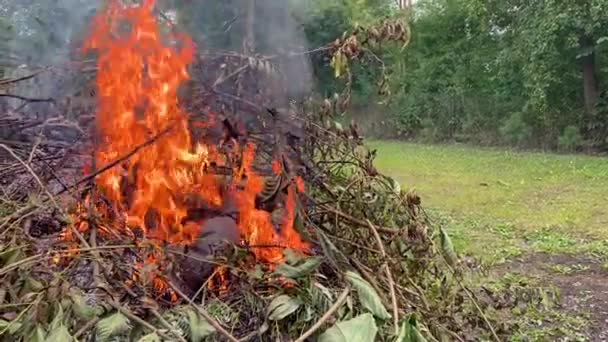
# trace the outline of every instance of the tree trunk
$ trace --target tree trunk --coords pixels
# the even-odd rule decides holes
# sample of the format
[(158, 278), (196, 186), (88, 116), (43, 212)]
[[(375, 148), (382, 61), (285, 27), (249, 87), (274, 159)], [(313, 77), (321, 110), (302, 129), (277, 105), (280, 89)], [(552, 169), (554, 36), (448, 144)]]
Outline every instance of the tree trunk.
[(588, 51), (590, 52), (580, 58), (582, 66), (583, 86), (586, 112), (591, 113), (594, 109), (600, 93), (599, 79), (598, 78), (595, 54), (593, 50), (594, 42), (589, 36), (585, 36), (580, 39), (580, 44), (584, 51)]

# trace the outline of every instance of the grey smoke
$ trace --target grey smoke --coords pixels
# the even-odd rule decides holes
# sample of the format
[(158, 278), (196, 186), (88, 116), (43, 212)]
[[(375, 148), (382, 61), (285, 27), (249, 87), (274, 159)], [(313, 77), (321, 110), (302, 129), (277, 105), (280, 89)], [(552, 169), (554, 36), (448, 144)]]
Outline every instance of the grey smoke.
[[(7, 23), (12, 27), (12, 38), (0, 44), (0, 63), (5, 66), (9, 76), (22, 76), (40, 68), (47, 67), (50, 71), (18, 86), (13, 92), (30, 97), (59, 99), (72, 94), (77, 86), (73, 84), (76, 76), (66, 74), (74, 60), (79, 41), (86, 32), (87, 26), (96, 9), (104, 1), (98, 0), (0, 0), (0, 24)], [(304, 33), (290, 12), (293, 7), (286, 5), (291, 1), (285, 0), (158, 0), (159, 6), (169, 13), (179, 24), (188, 20), (180, 17), (173, 5), (179, 1), (188, 1), (186, 14), (190, 17), (186, 27), (188, 32), (197, 41), (201, 42), (201, 47), (219, 50), (242, 51), (242, 42), (246, 35), (247, 13), (249, 1), (255, 1), (254, 31), (255, 35), (255, 52), (264, 55), (280, 55), (273, 60), (278, 66), (285, 80), (284, 91), (288, 97), (299, 97), (307, 94), (312, 88), (312, 72), (308, 57), (303, 55), (294, 55), (293, 51), (300, 52), (309, 49)], [(46, 104), (33, 105), (40, 108)]]
[[(69, 86), (69, 71), (76, 42), (86, 27), (87, 21), (93, 14), (98, 4), (97, 0), (50, 0), (46, 1), (24, 0), (0, 0), (0, 11), (2, 23), (10, 28), (10, 39), (6, 40), (2, 46), (0, 62), (6, 73), (5, 77), (9, 76), (16, 77), (25, 75), (45, 67), (47, 71), (29, 81), (20, 83), (10, 91), (13, 93), (34, 98), (52, 98), (59, 99), (67, 94)], [(30, 111), (49, 111), (48, 104), (30, 104)]]

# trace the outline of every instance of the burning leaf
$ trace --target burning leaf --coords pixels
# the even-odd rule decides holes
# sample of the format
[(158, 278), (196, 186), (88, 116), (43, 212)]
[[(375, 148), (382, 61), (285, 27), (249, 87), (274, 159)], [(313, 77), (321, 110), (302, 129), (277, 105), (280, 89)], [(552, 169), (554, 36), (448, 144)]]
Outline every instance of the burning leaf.
[(269, 314), (268, 320), (275, 321), (281, 320), (293, 313), (303, 304), (299, 299), (293, 298), (287, 295), (281, 295), (274, 298), (268, 307), (267, 311)]
[(99, 321), (96, 326), (97, 332), (96, 340), (103, 341), (107, 340), (111, 337), (124, 333), (128, 332), (132, 327), (128, 318), (121, 313), (120, 312), (116, 312)]
[(379, 296), (373, 287), (365, 280), (358, 274), (350, 271), (345, 274), (347, 279), (351, 282), (359, 297), (361, 304), (375, 316), (381, 319), (389, 319), (391, 316), (383, 305), (381, 300)]
[(186, 312), (188, 317), (188, 336), (191, 341), (195, 342), (202, 341), (206, 337), (214, 333), (216, 329), (205, 319), (200, 317), (200, 315), (196, 311), (189, 307)]
[(418, 329), (417, 325), (417, 321), (415, 315), (411, 314), (408, 318), (401, 326), (398, 337), (396, 338), (394, 342), (427, 342), (426, 338), (424, 338)]
[(159, 336), (155, 333), (151, 333), (151, 334), (146, 335), (139, 339), (138, 342), (160, 342), (162, 341)]
[(300, 265), (294, 266), (284, 263), (279, 264), (276, 268), (275, 273), (289, 278), (298, 278), (307, 275), (311, 273), (322, 263), (322, 259), (319, 257), (309, 257), (304, 260)]
[(101, 307), (89, 305), (81, 294), (75, 291), (70, 292), (70, 297), (73, 303), (72, 307), (76, 315), (80, 318), (88, 320), (98, 316), (102, 314), (103, 310)]
[(73, 337), (70, 334), (66, 326), (62, 324), (59, 325), (59, 326), (52, 330), (51, 329), (49, 336), (43, 341), (50, 342), (68, 342), (73, 341)]
[(446, 261), (450, 266), (454, 267), (458, 261), (458, 258), (450, 238), (447, 232), (442, 228), (440, 228), (440, 235), (441, 249), (443, 254)]
[(333, 326), (325, 331), (318, 339), (319, 342), (374, 342), (377, 332), (377, 327), (372, 315), (368, 313), (357, 316), (350, 320), (338, 322)]

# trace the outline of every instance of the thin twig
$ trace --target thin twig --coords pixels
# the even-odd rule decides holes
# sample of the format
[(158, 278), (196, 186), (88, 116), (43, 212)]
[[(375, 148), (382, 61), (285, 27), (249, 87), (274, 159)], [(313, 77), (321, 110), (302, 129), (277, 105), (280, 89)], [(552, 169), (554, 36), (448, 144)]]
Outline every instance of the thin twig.
[[(495, 341), (500, 342), (500, 339), (497, 334), (493, 326), (479, 305), (478, 301), (474, 294), (465, 286), (453, 267), (449, 264), (444, 254), (445, 253), (440, 253), (443, 257), (446, 263), (447, 268), (454, 277), (459, 285), (462, 289), (467, 295), (481, 316), (484, 322), (489, 329)], [(431, 242), (435, 248), (437, 248), (432, 240)]]
[[(348, 220), (352, 223), (354, 223), (364, 227), (369, 225), (364, 221), (363, 221), (345, 213), (330, 206), (326, 205), (322, 208), (333, 213), (343, 218)], [(377, 231), (385, 233), (394, 234), (395, 234), (399, 233), (399, 229), (386, 227), (376, 227)]]
[(162, 332), (151, 324), (142, 319), (133, 313), (128, 309), (112, 299), (108, 299), (110, 305), (112, 306), (133, 321), (147, 328), (160, 336), (164, 339), (168, 341), (172, 340), (171, 337)]
[[(93, 248), (97, 246), (97, 224), (95, 216), (95, 206), (94, 206), (96, 197), (95, 186), (93, 179), (91, 182), (91, 188), (89, 200), (88, 213), (88, 219), (90, 230), (90, 234), (89, 238), (91, 247)], [(93, 279), (96, 286), (100, 285), (100, 264), (97, 262), (93, 262)], [(97, 145), (97, 141), (94, 136), (93, 140), (92, 159), (92, 172), (95, 173), (96, 171), (96, 159), (95, 157)]]
[(52, 98), (32, 98), (18, 95), (10, 94), (6, 94), (2, 93), (4, 94), (0, 94), (0, 97), (6, 97), (13, 98), (28, 102), (50, 102), (54, 103), (56, 101)]
[(319, 320), (298, 338), (294, 342), (303, 342), (322, 326), (340, 307), (345, 301), (347, 297), (350, 292), (350, 286), (347, 286), (340, 295), (337, 300)]
[(199, 306), (190, 298), (186, 295), (176, 286), (170, 281), (166, 280), (170, 287), (181, 297), (197, 310), (200, 315), (204, 318), (220, 333), (229, 340), (233, 342), (240, 342), (237, 338), (232, 335), (226, 330), (212, 317), (203, 309)]
[(46, 69), (46, 68), (37, 71), (25, 76), (17, 78), (9, 79), (4, 79), (0, 80), (0, 85), (4, 85), (8, 84), (15, 83), (26, 80), (30, 79), (47, 70)]
[(351, 257), (350, 259), (356, 269), (360, 272), (362, 277), (373, 287), (380, 297), (381, 301), (384, 306), (388, 307), (390, 304), (388, 300), (385, 296), (385, 294), (377, 283), (375, 279), (376, 277), (372, 276), (369, 271), (365, 269), (364, 265), (357, 259)]
[(72, 336), (76, 340), (83, 334), (89, 330), (98, 323), (100, 319), (99, 317), (96, 317), (90, 320)]
[(159, 320), (161, 324), (175, 336), (179, 341), (184, 342), (188, 342), (180, 333), (173, 328), (169, 322), (167, 322), (157, 310), (152, 308), (148, 310)]
[[(31, 262), (35, 262), (53, 258), (53, 256), (49, 256), (42, 253), (30, 257), (22, 259), (18, 261), (5, 266), (0, 271), (0, 276), (5, 274), (16, 268), (22, 266)], [(68, 249), (70, 250), (57, 251), (57, 253), (62, 254), (68, 254), (84, 252), (90, 252), (102, 250), (123, 249), (137, 247), (134, 245), (118, 245), (114, 246), (110, 245), (111, 246), (99, 246), (95, 248), (88, 247), (86, 248)]]
[(385, 250), (384, 245), (375, 225), (368, 219), (367, 222), (373, 234), (376, 239), (378, 246), (384, 259), (384, 267), (387, 278), (388, 279), (391, 298), (393, 310), (393, 320), (395, 332), (395, 336), (399, 336), (399, 316), (398, 305), (395, 290), (395, 285), (390, 268), (386, 259), (387, 255)]
[(35, 172), (31, 168), (28, 164), (23, 161), (13, 150), (4, 144), (0, 144), (0, 148), (2, 148), (5, 150), (25, 168), (33, 177), (41, 188), (46, 194), (48, 198), (53, 204), (55, 208), (61, 211), (61, 209), (58, 204), (55, 200), (53, 196)]

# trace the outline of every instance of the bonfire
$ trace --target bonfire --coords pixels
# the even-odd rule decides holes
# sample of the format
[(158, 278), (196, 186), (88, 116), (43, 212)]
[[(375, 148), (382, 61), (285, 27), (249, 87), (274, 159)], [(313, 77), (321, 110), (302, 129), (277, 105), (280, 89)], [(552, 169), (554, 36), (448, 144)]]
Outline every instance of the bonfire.
[[(27, 171), (41, 191), (38, 200), (17, 205), (1, 224), (0, 267), (0, 303), (15, 303), (0, 309), (0, 336), (9, 340), (95, 340), (184, 341), (217, 340), (374, 341), (381, 336), (383, 340), (408, 341), (469, 336), (499, 337), (500, 331), (480, 306), (473, 292), (463, 285), (463, 272), (446, 231), (431, 227), (414, 192), (404, 191), (396, 181), (379, 173), (372, 164), (376, 153), (365, 147), (356, 123), (345, 129), (336, 120), (336, 108), (348, 107), (348, 91), (332, 99), (303, 101), (286, 111), (278, 111), (246, 98), (223, 93), (216, 87), (226, 79), (218, 78), (206, 83), (227, 58), (249, 66), (250, 80), (266, 69), (269, 58), (222, 56), (217, 59), (197, 57), (197, 48), (183, 31), (161, 29), (153, 0), (127, 6), (111, 0), (96, 14), (80, 53), (93, 55), (96, 105), (92, 122), (77, 127), (89, 137), (77, 148), (86, 165), (79, 171), (84, 175), (69, 185), (57, 174), (32, 167), (8, 146), (0, 145)], [(359, 28), (317, 51), (330, 54), (336, 75), (348, 74), (348, 66), (376, 42), (407, 42), (409, 31), (402, 22), (388, 20), (375, 27)], [(72, 146), (44, 151), (67, 158), (78, 155)], [(238, 113), (220, 105), (227, 97), (240, 104)], [(255, 117), (262, 130), (253, 132), (246, 127)], [(62, 187), (50, 192), (47, 185), (53, 179)], [(32, 155), (48, 147), (32, 144)], [(237, 63), (232, 64), (237, 73), (246, 70)], [(193, 80), (192, 69), (202, 73)]]

